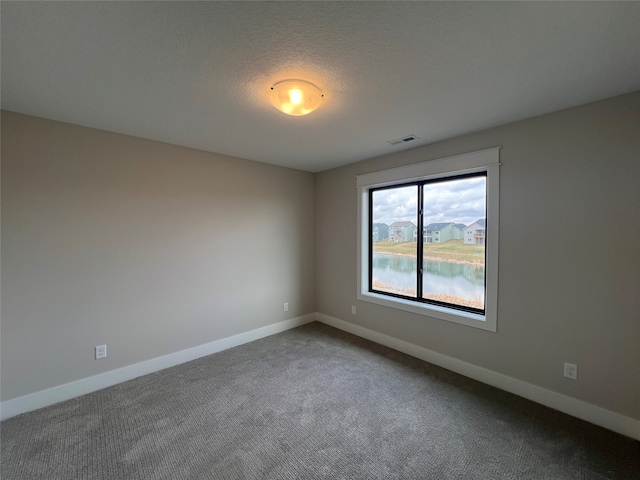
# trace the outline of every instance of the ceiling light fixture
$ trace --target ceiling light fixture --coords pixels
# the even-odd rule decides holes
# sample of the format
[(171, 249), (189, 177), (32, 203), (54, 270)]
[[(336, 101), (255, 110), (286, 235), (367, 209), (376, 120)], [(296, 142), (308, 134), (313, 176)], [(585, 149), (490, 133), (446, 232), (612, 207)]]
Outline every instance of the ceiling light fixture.
[(318, 108), (322, 103), (324, 96), (323, 92), (315, 85), (307, 81), (294, 79), (289, 79), (277, 82), (270, 88), (270, 100), (273, 105), (285, 114), (293, 116), (300, 116), (309, 114)]

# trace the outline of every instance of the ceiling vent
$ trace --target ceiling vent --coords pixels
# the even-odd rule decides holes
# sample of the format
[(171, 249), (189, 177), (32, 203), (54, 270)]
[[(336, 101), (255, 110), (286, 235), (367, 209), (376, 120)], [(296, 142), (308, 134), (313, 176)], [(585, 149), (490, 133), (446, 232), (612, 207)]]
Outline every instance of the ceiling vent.
[(393, 140), (386, 142), (392, 145), (397, 145), (413, 141), (419, 138), (414, 135), (410, 135), (405, 137)]

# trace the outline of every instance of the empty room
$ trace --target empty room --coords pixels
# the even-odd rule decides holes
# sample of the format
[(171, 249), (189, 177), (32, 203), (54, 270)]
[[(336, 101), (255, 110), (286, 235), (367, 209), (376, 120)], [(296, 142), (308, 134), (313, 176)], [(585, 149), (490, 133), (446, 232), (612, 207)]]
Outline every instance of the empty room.
[(640, 479), (640, 28), (640, 2), (279, 2), (261, 1), (29, 2), (1, 1), (1, 141), (0, 478), (5, 479)]

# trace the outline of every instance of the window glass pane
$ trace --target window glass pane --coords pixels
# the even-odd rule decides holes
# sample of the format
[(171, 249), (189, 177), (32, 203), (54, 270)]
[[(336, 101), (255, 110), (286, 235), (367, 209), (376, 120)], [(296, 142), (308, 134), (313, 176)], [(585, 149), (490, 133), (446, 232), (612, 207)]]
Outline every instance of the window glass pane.
[(423, 186), (423, 275), (422, 298), (440, 302), (483, 310), (485, 306), (485, 254), (486, 176), (477, 176), (428, 183)]
[(417, 294), (417, 245), (416, 241), (417, 227), (418, 185), (372, 191), (372, 224), (371, 228), (372, 236), (372, 268), (371, 289), (416, 298)]

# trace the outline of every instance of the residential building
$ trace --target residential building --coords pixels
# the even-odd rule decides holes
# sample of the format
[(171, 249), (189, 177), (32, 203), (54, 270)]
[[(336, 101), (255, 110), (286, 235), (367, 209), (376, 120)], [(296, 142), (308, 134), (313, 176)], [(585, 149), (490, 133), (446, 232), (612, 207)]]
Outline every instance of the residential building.
[(389, 226), (384, 223), (374, 223), (372, 226), (372, 241), (377, 242), (381, 241), (388, 240), (389, 236)]
[(465, 224), (461, 223), (457, 223), (454, 225), (453, 234), (453, 238), (459, 240), (463, 240), (464, 238), (464, 233), (466, 226)]
[(485, 245), (485, 239), (486, 219), (480, 219), (465, 228), (464, 241), (465, 244)]
[(448, 222), (444, 223), (431, 223), (425, 227), (426, 232), (425, 239), (425, 243), (443, 243), (452, 239), (456, 239), (456, 233), (458, 230), (453, 222)]
[(413, 222), (409, 221), (397, 221), (389, 225), (389, 240), (392, 242), (405, 242), (414, 241), (415, 236), (416, 226)]

